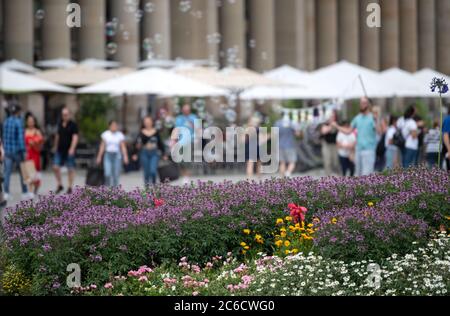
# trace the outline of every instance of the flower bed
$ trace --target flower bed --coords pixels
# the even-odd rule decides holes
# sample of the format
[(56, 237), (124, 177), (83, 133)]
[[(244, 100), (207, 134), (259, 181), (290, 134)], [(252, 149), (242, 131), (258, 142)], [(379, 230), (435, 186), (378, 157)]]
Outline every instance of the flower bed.
[[(4, 227), (6, 243), (5, 256), (9, 264), (31, 281), (30, 290), (33, 294), (67, 294), (71, 291), (65, 285), (67, 264), (76, 263), (81, 267), (83, 284), (104, 284), (116, 275), (123, 275), (139, 266), (171, 266), (181, 257), (188, 257), (193, 264), (204, 264), (213, 257), (224, 256), (229, 252), (241, 262), (252, 259), (257, 252), (293, 255), (296, 248), (299, 253), (311, 251), (326, 258), (348, 262), (359, 260), (381, 260), (395, 253), (403, 255), (426, 243), (430, 232), (448, 225), (450, 212), (450, 180), (448, 174), (439, 170), (413, 169), (404, 172), (396, 171), (387, 175), (375, 175), (358, 178), (333, 178), (321, 179), (303, 178), (270, 180), (262, 182), (246, 181), (235, 184), (227, 182), (221, 184), (199, 183), (194, 186), (175, 187), (168, 185), (159, 186), (147, 192), (141, 191), (125, 192), (119, 189), (77, 189), (71, 196), (47, 196), (34, 203), (26, 201), (12, 211)], [(301, 205), (308, 210), (303, 215), (304, 223), (286, 223), (285, 217), (291, 215), (293, 205)], [(307, 235), (294, 225), (306, 224)], [(277, 219), (282, 219), (283, 223), (277, 223)], [(283, 226), (287, 237), (283, 237)]]

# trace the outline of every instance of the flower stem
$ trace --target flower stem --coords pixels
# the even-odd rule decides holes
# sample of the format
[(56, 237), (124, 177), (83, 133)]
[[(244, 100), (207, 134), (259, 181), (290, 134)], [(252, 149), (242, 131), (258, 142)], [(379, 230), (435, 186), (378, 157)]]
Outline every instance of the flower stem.
[(442, 95), (440, 92), (439, 96), (440, 102), (440, 139), (439, 146), (438, 165), (439, 170), (441, 167), (441, 157), (442, 153), (443, 137), (442, 128), (443, 130), (443, 106)]

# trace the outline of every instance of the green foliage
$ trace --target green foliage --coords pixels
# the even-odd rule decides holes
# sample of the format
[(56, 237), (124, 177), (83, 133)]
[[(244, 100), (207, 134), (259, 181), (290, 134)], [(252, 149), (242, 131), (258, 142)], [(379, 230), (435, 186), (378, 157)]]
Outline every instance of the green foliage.
[(80, 97), (80, 110), (78, 113), (78, 120), (81, 134), (88, 144), (95, 144), (99, 140), (101, 133), (108, 128), (108, 114), (116, 108), (115, 102), (109, 96), (93, 95), (89, 95)]

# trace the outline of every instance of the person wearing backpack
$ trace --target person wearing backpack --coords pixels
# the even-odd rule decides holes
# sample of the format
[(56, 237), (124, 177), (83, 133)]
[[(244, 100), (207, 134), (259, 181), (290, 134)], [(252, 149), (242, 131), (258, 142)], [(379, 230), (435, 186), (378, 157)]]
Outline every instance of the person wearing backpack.
[(385, 135), (385, 169), (393, 169), (395, 166), (397, 160), (398, 152), (398, 148), (394, 142), (394, 138), (397, 132), (397, 122), (398, 118), (394, 116), (390, 116), (389, 126)]

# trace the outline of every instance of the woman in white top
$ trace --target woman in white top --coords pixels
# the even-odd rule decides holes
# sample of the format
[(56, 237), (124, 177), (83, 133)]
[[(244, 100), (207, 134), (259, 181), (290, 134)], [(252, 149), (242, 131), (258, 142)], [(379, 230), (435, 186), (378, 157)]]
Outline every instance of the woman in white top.
[[(355, 132), (345, 133), (341, 131), (337, 134), (337, 138), (336, 140), (337, 144), (337, 148), (339, 159), (341, 165), (343, 176), (347, 176), (347, 172), (350, 172), (350, 176), (353, 176), (355, 171), (354, 157), (354, 153), (356, 145), (356, 137), (354, 133)], [(342, 123), (343, 128), (349, 128), (351, 124), (347, 121)]]
[(403, 119), (400, 125), (398, 122), (398, 128), (402, 130), (402, 134), (405, 140), (405, 146), (402, 152), (402, 162), (404, 169), (409, 167), (417, 164), (417, 160), (419, 147), (418, 132), (418, 126), (415, 120), (414, 121), (414, 116), (416, 111), (414, 106), (410, 106), (406, 111)]
[(119, 179), (122, 166), (122, 161), (126, 164), (128, 164), (128, 156), (124, 134), (118, 130), (118, 123), (114, 120), (109, 123), (109, 129), (100, 136), (102, 140), (97, 158), (97, 164), (100, 165), (103, 157), (103, 162), (106, 185), (110, 187), (115, 187), (119, 186)]

